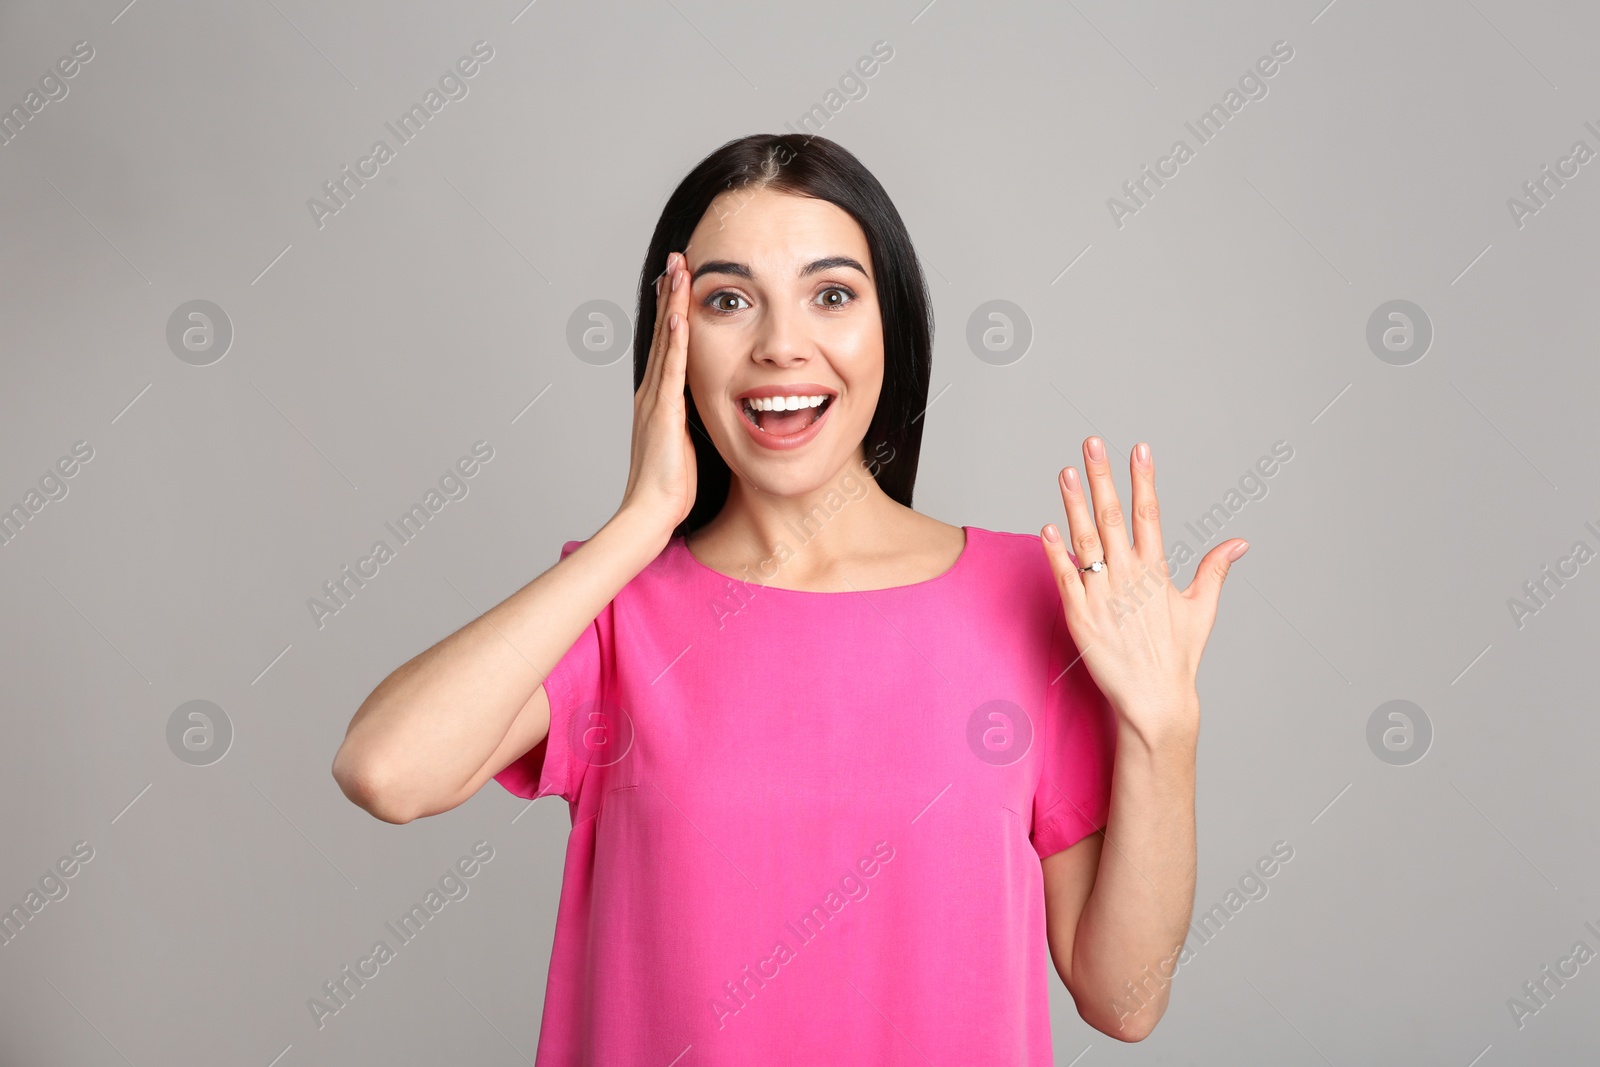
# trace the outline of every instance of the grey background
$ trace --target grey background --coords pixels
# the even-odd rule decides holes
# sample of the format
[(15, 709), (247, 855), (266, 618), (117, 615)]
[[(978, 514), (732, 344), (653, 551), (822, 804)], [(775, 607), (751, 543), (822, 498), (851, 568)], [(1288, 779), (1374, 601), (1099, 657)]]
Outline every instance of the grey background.
[[(689, 166), (726, 139), (795, 122), (881, 39), (895, 54), (823, 128), (875, 171), (905, 216), (928, 270), (939, 328), (917, 506), (947, 521), (1028, 533), (1061, 516), (1054, 475), (1091, 431), (1109, 438), (1125, 492), (1127, 448), (1152, 442), (1170, 544), (1281, 439), (1295, 454), (1224, 529), (1254, 545), (1230, 579), (1202, 673), (1197, 912), (1210, 908), (1280, 839), (1295, 857), (1179, 975), (1170, 1012), (1146, 1043), (1125, 1046), (1085, 1026), (1052, 981), (1059, 1063), (1563, 1063), (1596, 1045), (1600, 963), (1589, 965), (1519, 1030), (1506, 1002), (1600, 923), (1593, 645), (1600, 614), (1600, 563), (1586, 566), (1519, 628), (1506, 602), (1581, 539), (1600, 548), (1594, 305), (1597, 161), (1518, 228), (1506, 201), (1600, 122), (1591, 4), (1471, 2), (981, 5), (965, 1), (769, 6), (657, 0), (604, 9), (568, 3), (111, 2), (0, 6), (0, 101), (8, 108), (81, 39), (96, 55), (0, 154), (4, 390), (0, 402), (0, 503), (9, 508), (81, 439), (95, 455), (0, 553), (4, 706), (0, 904), (9, 909), (80, 839), (95, 856), (0, 955), (0, 1063), (527, 1063), (536, 1045), (568, 817), (559, 799), (528, 806), (493, 783), (460, 809), (403, 827), (381, 824), (342, 798), (328, 767), (355, 707), (387, 671), (518, 588), (611, 515), (627, 476), (629, 362), (594, 367), (566, 347), (568, 315), (592, 299), (626, 307), (661, 203)], [(318, 1030), (306, 1004), (480, 838), (496, 858), (350, 1005)], [(496, 450), (469, 488), (320, 630), (305, 604), (481, 438)], [(305, 204), (480, 39), (495, 57), (339, 214), (318, 229)], [(1122, 228), (1106, 204), (1281, 39), (1295, 57)], [(1368, 316), (1394, 298), (1423, 307), (1436, 335), (1421, 361), (1393, 367), (1367, 347)], [(225, 358), (197, 368), (168, 349), (167, 318), (195, 298), (216, 302), (235, 330)], [(1396, 767), (1367, 746), (1368, 717), (1395, 698), (1423, 708), (1434, 734), (1425, 759)], [(234, 735), (221, 761), (193, 767), (168, 748), (173, 709), (198, 698), (223, 708)], [(1024, 308), (1034, 337), (1023, 359), (995, 366), (966, 345), (968, 317), (996, 298)]]

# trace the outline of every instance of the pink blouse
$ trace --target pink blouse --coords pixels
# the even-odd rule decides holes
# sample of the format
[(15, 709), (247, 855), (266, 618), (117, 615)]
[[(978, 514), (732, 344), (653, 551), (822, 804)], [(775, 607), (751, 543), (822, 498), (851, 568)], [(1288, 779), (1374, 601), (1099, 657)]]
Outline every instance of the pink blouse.
[[(1077, 655), (1039, 537), (967, 527), (964, 552), (945, 574), (907, 586), (841, 593), (796, 592), (732, 579), (701, 564), (678, 537), (613, 599), (549, 675), (550, 736), (495, 776), (515, 796), (565, 798), (572, 817), (536, 1065), (680, 1066), (868, 1063), (886, 1065), (1050, 1064), (1049, 961), (1040, 860), (1106, 825), (1116, 736), (1114, 714)], [(766, 579), (781, 573), (781, 555), (766, 565)]]

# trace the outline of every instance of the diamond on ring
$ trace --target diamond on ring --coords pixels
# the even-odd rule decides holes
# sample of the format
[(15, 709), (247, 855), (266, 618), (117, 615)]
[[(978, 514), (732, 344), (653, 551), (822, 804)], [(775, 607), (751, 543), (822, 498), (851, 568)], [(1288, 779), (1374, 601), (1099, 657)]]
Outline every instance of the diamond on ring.
[(1100, 572), (1105, 569), (1105, 561), (1101, 560), (1093, 563), (1087, 566), (1078, 566), (1079, 572)]

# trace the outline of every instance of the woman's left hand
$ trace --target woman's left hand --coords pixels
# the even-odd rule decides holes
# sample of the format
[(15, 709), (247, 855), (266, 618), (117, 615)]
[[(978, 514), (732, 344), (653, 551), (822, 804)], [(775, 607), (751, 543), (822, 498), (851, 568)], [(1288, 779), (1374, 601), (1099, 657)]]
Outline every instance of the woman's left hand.
[[(1201, 656), (1214, 623), (1223, 582), (1231, 565), (1249, 546), (1237, 537), (1222, 541), (1203, 557), (1187, 590), (1178, 591), (1167, 574), (1149, 445), (1137, 444), (1130, 458), (1132, 486), (1132, 545), (1100, 437), (1088, 437), (1082, 446), (1094, 513), (1075, 467), (1064, 468), (1059, 478), (1075, 560), (1054, 524), (1042, 530), (1043, 546), (1056, 577), (1070, 634), (1093, 678), (1119, 717), (1119, 723), (1153, 748), (1172, 740), (1192, 742), (1197, 738), (1199, 711), (1195, 682)], [(1099, 571), (1078, 570), (1100, 560), (1105, 562)]]

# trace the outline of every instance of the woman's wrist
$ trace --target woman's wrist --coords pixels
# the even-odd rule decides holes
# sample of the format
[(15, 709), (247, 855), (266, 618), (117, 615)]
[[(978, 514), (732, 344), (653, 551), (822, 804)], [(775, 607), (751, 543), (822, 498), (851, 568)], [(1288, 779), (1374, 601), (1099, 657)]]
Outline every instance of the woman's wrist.
[(640, 570), (658, 555), (668, 545), (677, 524), (639, 505), (624, 503), (596, 535), (597, 539), (616, 544), (631, 556), (636, 554), (640, 560)]
[(1126, 708), (1116, 707), (1119, 749), (1125, 751), (1135, 747), (1149, 754), (1165, 756), (1174, 754), (1181, 758), (1192, 758), (1198, 744), (1200, 711), (1198, 694), (1191, 689), (1180, 696), (1174, 696), (1155, 705)]

